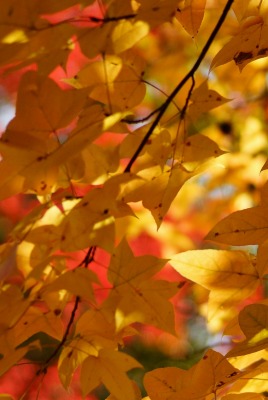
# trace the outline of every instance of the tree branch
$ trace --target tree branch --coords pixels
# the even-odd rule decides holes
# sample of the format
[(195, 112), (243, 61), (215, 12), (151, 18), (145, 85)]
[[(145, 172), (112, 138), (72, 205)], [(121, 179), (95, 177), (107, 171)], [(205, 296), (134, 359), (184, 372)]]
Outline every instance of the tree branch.
[(172, 101), (189, 79), (193, 78), (195, 73), (198, 69), (221, 27), (231, 7), (234, 0), (228, 0), (222, 13), (218, 21), (195, 63), (191, 69), (178, 84), (173, 91), (162, 105), (159, 110), (158, 114), (152, 124), (147, 133), (144, 137), (138, 148), (130, 160), (124, 171), (125, 173), (130, 172), (132, 166), (135, 161), (146, 144), (149, 138), (152, 134), (157, 125), (160, 121), (165, 112)]

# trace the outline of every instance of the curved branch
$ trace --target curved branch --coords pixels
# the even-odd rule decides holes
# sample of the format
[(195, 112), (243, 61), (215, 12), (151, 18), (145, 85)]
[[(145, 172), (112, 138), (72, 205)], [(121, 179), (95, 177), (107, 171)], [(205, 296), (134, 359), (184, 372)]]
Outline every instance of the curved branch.
[(130, 160), (124, 171), (125, 173), (130, 172), (132, 166), (146, 144), (149, 138), (152, 134), (157, 125), (160, 121), (165, 112), (175, 97), (186, 83), (189, 79), (193, 78), (195, 73), (198, 69), (200, 65), (207, 53), (209, 49), (221, 27), (231, 7), (234, 0), (228, 0), (222, 13), (218, 21), (195, 63), (191, 69), (178, 84), (173, 91), (162, 105), (159, 110), (158, 114), (152, 124), (147, 133), (144, 137), (138, 148)]

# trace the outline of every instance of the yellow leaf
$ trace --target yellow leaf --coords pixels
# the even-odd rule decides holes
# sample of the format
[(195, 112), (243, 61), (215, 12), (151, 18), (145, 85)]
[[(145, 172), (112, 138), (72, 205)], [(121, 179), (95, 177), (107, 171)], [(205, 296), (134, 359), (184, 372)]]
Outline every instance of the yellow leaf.
[(177, 255), (171, 259), (170, 263), (180, 274), (193, 281), (201, 285), (211, 291), (209, 299), (209, 319), (216, 316), (218, 308), (230, 308), (242, 300), (250, 296), (256, 289), (259, 283), (259, 276), (251, 259), (245, 252), (239, 251), (209, 250), (195, 250), (183, 252)]
[(267, 348), (268, 340), (268, 306), (263, 304), (252, 304), (247, 306), (240, 312), (239, 317), (239, 324), (242, 330), (246, 337), (246, 340), (237, 344), (233, 349), (228, 352), (227, 356), (230, 357), (243, 355), (258, 351)]
[(188, 137), (183, 144), (183, 152), (179, 148), (177, 152), (183, 153), (182, 157), (182, 163), (192, 162), (196, 162), (197, 163), (208, 159), (217, 157), (225, 153), (224, 151), (220, 149), (218, 145), (213, 141), (207, 137), (201, 134), (195, 134), (195, 135)]
[(115, 54), (117, 54), (127, 50), (133, 46), (141, 39), (148, 34), (149, 30), (149, 25), (142, 21), (137, 21), (132, 23), (127, 20), (123, 20), (118, 23), (115, 27), (113, 31), (112, 36), (113, 46)]
[(22, 292), (17, 286), (13, 285), (8, 285), (5, 287), (1, 288), (0, 295), (0, 333), (14, 326), (21, 317), (26, 311), (30, 304), (30, 297), (24, 297)]
[(256, 266), (257, 270), (261, 277), (264, 277), (268, 272), (268, 240), (266, 240), (258, 246), (257, 257), (256, 262)]
[(46, 334), (59, 340), (62, 338), (63, 328), (62, 323), (60, 317), (56, 315), (53, 311), (43, 312), (36, 307), (31, 306), (27, 311), (22, 317), (13, 329), (16, 343), (17, 346), (25, 341), (37, 333), (40, 332), (46, 333)]
[(144, 379), (144, 384), (145, 388), (149, 395), (151, 400), (168, 400), (169, 396), (173, 395), (176, 391), (177, 386), (177, 382), (187, 376), (187, 372), (178, 368), (174, 367), (167, 367), (165, 368), (159, 368), (152, 371), (146, 373)]
[(205, 80), (200, 86), (193, 91), (191, 98), (192, 103), (190, 105), (188, 109), (188, 113), (190, 118), (194, 121), (198, 119), (202, 114), (207, 112), (215, 108), (224, 104), (230, 100), (223, 97), (215, 91), (208, 88), (207, 80)]
[(72, 379), (72, 377), (75, 371), (83, 362), (90, 354), (97, 354), (96, 350), (92, 344), (79, 337), (77, 337), (70, 341), (68, 345), (65, 346), (61, 352), (58, 363), (58, 369), (59, 377), (65, 389), (68, 389)]
[(229, 394), (220, 398), (223, 400), (264, 400), (264, 398), (261, 394), (255, 393), (239, 393), (235, 394)]
[[(132, 108), (141, 102), (145, 95), (146, 89), (145, 85), (141, 80), (142, 78), (136, 70), (137, 61), (131, 65), (124, 61), (124, 57), (127, 57), (128, 52), (126, 55), (122, 55), (122, 58), (118, 56), (107, 56), (101, 61), (92, 62), (79, 71), (76, 80), (75, 78), (76, 84), (89, 89), (89, 94), (91, 98), (112, 107), (117, 107), (122, 110), (127, 110)], [(135, 58), (139, 58), (137, 54)]]
[(138, 13), (137, 18), (149, 23), (150, 27), (153, 28), (162, 23), (170, 21), (175, 14), (176, 9), (178, 1), (176, 0), (143, 0), (139, 9), (138, 8)]
[(184, 0), (179, 2), (177, 9), (176, 17), (187, 32), (194, 38), (197, 34), (203, 19), (206, 4), (206, 0)]
[(266, 57), (268, 54), (268, 25), (262, 21), (260, 23), (260, 18), (252, 25), (246, 26), (224, 46), (214, 58), (211, 64), (211, 69), (224, 64), (228, 62), (233, 60), (239, 68), (241, 72), (245, 66), (250, 62), (260, 58)]
[(42, 78), (32, 71), (24, 75), (21, 82), (18, 94), (16, 116), (9, 124), (0, 141), (0, 148), (3, 160), (0, 164), (1, 177), (0, 186), (0, 199), (17, 193), (29, 189), (35, 190), (38, 194), (43, 194), (50, 193), (56, 180), (58, 171), (57, 167), (59, 163), (50, 163), (47, 159), (49, 155), (59, 148), (59, 144), (56, 135), (56, 130), (64, 127), (70, 123), (79, 113), (85, 101), (86, 94), (83, 90), (81, 91), (74, 90), (64, 91), (57, 86), (55, 82), (48, 78)]
[(208, 234), (205, 239), (207, 240), (234, 245), (245, 245), (260, 244), (267, 239), (268, 231), (268, 210), (267, 206), (257, 206), (251, 208), (235, 212), (220, 221)]
[(66, 272), (61, 275), (51, 283), (50, 283), (44, 287), (44, 292), (56, 291), (61, 290), (66, 290), (73, 294), (91, 302), (94, 301), (94, 296), (92, 286), (93, 283), (98, 283), (98, 279), (96, 275), (92, 271), (82, 268), (78, 268)]
[[(0, 376), (1, 376), (17, 363), (19, 361), (24, 357), (28, 350), (28, 348), (26, 347), (21, 347), (23, 348), (13, 349), (9, 349), (9, 351), (5, 351), (3, 355), (2, 351), (1, 349), (0, 358)], [(2, 348), (3, 343), (0, 342)]]
[[(123, 239), (113, 256), (108, 271), (108, 279), (113, 285), (113, 290), (118, 296), (117, 301), (118, 301), (116, 313), (116, 317), (117, 329), (121, 329), (125, 326), (134, 322), (141, 322), (156, 326), (169, 332), (175, 335), (174, 328), (174, 314), (173, 307), (168, 299), (176, 294), (178, 287), (177, 283), (149, 279), (155, 274), (164, 266), (167, 260), (162, 260), (152, 256), (148, 256), (134, 257), (126, 241)], [(114, 301), (114, 297), (110, 298)]]
[(81, 370), (81, 384), (83, 395), (85, 396), (95, 388), (102, 382), (113, 396), (114, 395), (118, 400), (123, 400), (127, 399), (132, 400), (136, 400), (136, 393), (132, 384), (126, 374), (127, 371), (134, 368), (140, 368), (141, 366), (136, 360), (129, 356), (129, 355), (112, 350), (101, 349), (97, 357), (90, 356), (83, 362)]
[(138, 176), (142, 177), (146, 181), (142, 184), (138, 183), (137, 187), (126, 195), (125, 198), (126, 202), (133, 201), (138, 201), (142, 200), (143, 206), (150, 210), (153, 217), (154, 218), (158, 228), (159, 228), (172, 202), (185, 182), (193, 176), (194, 174), (186, 170), (182, 165), (176, 164), (173, 168), (165, 167), (163, 171), (160, 166), (158, 166), (146, 169), (140, 172)]
[(212, 393), (216, 393), (219, 389), (237, 379), (241, 376), (240, 371), (232, 366), (221, 354), (209, 349), (201, 360), (195, 365), (187, 371), (177, 368), (170, 367), (157, 369), (145, 374), (144, 383), (147, 392), (151, 400), (174, 400), (178, 399), (183, 400), (190, 400), (203, 399), (208, 395)]

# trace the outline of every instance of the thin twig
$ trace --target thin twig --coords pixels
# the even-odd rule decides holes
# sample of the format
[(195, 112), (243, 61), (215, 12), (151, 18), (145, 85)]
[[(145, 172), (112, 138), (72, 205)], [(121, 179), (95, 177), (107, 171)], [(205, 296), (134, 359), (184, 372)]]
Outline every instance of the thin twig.
[(66, 342), (69, 335), (70, 330), (73, 324), (78, 307), (80, 301), (80, 297), (76, 295), (75, 299), (74, 306), (71, 313), (70, 318), (63, 336), (62, 339), (51, 355), (48, 358), (45, 363), (43, 367), (37, 371), (36, 375), (38, 375), (41, 373), (46, 373), (47, 368), (50, 362), (57, 356), (59, 352)]
[(193, 77), (207, 53), (209, 49), (221, 27), (230, 9), (234, 0), (228, 0), (224, 9), (216, 25), (201, 52), (198, 58), (195, 63), (191, 69), (178, 84), (173, 91), (162, 105), (159, 110), (158, 114), (149, 129), (147, 133), (144, 137), (138, 148), (130, 160), (124, 171), (125, 173), (130, 172), (132, 166), (141, 152), (156, 127), (170, 104), (174, 98), (179, 92), (189, 79)]

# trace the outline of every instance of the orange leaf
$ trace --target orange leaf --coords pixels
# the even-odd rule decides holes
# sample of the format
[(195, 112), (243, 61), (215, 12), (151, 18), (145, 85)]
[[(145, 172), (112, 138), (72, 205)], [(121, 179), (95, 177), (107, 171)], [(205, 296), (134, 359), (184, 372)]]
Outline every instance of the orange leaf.
[(268, 235), (268, 210), (267, 206), (257, 206), (251, 208), (235, 212), (225, 218), (218, 223), (216, 225), (208, 234), (205, 239), (221, 243), (236, 245), (241, 245), (260, 244), (266, 240)]
[(144, 385), (151, 400), (174, 400), (178, 399), (183, 400), (190, 400), (203, 399), (211, 393), (216, 393), (217, 390), (237, 379), (241, 375), (239, 370), (235, 368), (219, 353), (212, 350), (208, 350), (201, 360), (195, 365), (187, 371), (177, 368), (162, 368), (146, 373), (144, 380)]
[(212, 61), (211, 65), (211, 69), (224, 64), (228, 62), (233, 60), (239, 68), (241, 72), (245, 66), (252, 61), (261, 58), (268, 56), (268, 25), (262, 21), (258, 19), (253, 25), (242, 28), (241, 32), (232, 38), (219, 52)]
[(208, 84), (206, 80), (197, 88), (193, 92), (191, 98), (192, 104), (189, 105), (188, 111), (189, 117), (194, 121), (200, 117), (204, 113), (208, 112), (208, 111), (224, 104), (230, 100), (223, 97), (215, 91), (208, 88)]
[(194, 38), (197, 34), (203, 19), (206, 4), (206, 0), (184, 0), (179, 2), (177, 9), (176, 17), (187, 32)]

